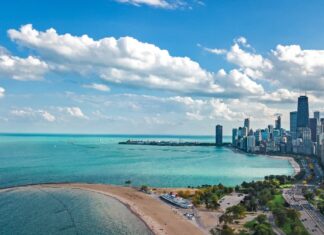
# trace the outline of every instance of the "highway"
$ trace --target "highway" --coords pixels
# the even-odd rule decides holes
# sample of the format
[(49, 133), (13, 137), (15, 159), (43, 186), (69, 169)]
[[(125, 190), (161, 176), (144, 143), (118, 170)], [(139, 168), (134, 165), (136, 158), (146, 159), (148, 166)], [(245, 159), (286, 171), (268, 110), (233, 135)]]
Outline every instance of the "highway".
[(284, 189), (283, 192), (283, 196), (286, 201), (290, 206), (300, 212), (300, 219), (304, 226), (310, 234), (317, 235), (323, 235), (324, 233), (324, 216), (305, 199), (302, 192), (302, 187), (306, 187), (302, 185), (294, 185), (293, 188), (289, 189)]

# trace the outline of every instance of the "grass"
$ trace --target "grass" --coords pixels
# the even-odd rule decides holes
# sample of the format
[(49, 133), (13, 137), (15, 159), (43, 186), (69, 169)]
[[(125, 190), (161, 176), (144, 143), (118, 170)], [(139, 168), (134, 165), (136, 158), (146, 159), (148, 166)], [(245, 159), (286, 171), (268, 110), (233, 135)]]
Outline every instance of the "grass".
[[(291, 219), (287, 219), (286, 223), (282, 226), (280, 227), (285, 233), (286, 234), (293, 235), (293, 231), (292, 230), (293, 227), (298, 226), (303, 230), (303, 233), (301, 234), (308, 234), (306, 230), (300, 220), (292, 221)], [(280, 194), (278, 194), (274, 196), (274, 198), (270, 201), (268, 202), (268, 206), (270, 209), (272, 211), (278, 208), (284, 208), (285, 206), (285, 201), (282, 195)], [(251, 223), (250, 225), (252, 225)]]
[(276, 194), (272, 200), (268, 202), (268, 207), (271, 209), (269, 210), (274, 210), (274, 209), (279, 207), (283, 207), (285, 203), (285, 201), (282, 195), (281, 194), (277, 194), (277, 196)]
[(281, 190), (282, 189), (290, 188), (294, 185), (290, 184), (282, 184), (284, 185), (280, 185)]

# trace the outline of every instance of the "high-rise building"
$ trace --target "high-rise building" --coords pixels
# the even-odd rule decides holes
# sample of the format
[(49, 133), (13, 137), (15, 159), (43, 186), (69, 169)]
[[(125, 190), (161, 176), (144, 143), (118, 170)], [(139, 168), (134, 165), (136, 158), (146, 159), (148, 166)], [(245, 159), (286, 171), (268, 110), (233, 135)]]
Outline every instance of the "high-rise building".
[(248, 134), (248, 128), (247, 127), (243, 127), (241, 131), (242, 131), (242, 137), (246, 137)]
[(237, 145), (238, 129), (237, 128), (233, 128), (232, 131), (232, 143), (235, 147)]
[(319, 111), (315, 111), (314, 114), (314, 119), (315, 117), (318, 121), (319, 123), (320, 121), (320, 112)]
[(253, 135), (249, 135), (247, 138), (247, 151), (250, 152), (254, 152), (255, 148), (255, 141), (256, 143), (255, 138), (255, 136)]
[(311, 131), (311, 138), (312, 142), (316, 142), (317, 140), (317, 134), (318, 120), (315, 118), (310, 118), (309, 121), (309, 127)]
[(296, 133), (297, 131), (297, 111), (292, 111), (294, 112), (290, 112), (290, 132), (292, 132)]
[(306, 96), (301, 96), (298, 98), (297, 117), (297, 127), (308, 127), (309, 123), (309, 112), (308, 97)]
[(250, 119), (248, 118), (247, 117), (244, 121), (244, 127), (246, 127), (249, 133), (250, 127)]
[(216, 135), (215, 139), (216, 145), (222, 145), (223, 141), (223, 127), (220, 125), (216, 125)]
[(276, 129), (280, 130), (281, 128), (281, 117), (282, 116), (278, 115), (277, 120), (275, 122), (275, 129)]
[(256, 143), (260, 143), (258, 142), (262, 141), (262, 133), (260, 129), (256, 130), (254, 134), (255, 136)]

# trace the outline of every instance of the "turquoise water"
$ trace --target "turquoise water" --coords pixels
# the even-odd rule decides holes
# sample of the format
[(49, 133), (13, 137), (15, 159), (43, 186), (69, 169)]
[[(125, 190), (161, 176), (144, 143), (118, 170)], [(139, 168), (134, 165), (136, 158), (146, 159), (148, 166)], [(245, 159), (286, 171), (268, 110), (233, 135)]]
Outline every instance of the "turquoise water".
[(104, 183), (123, 185), (126, 180), (131, 180), (133, 185), (140, 185), (145, 184), (158, 187), (179, 187), (196, 186), (204, 184), (215, 184), (222, 183), (226, 185), (235, 185), (245, 181), (257, 180), (271, 174), (293, 174), (293, 169), (287, 160), (272, 159), (264, 156), (241, 154), (235, 153), (226, 148), (206, 147), (189, 147), (145, 146), (118, 145), (118, 142), (130, 139), (171, 140), (213, 142), (213, 137), (167, 136), (111, 136), (45, 135), (0, 135), (0, 187), (5, 187), (29, 184), (56, 182), (71, 182)]
[(74, 189), (60, 189), (46, 188), (38, 189), (30, 188), (25, 188), (13, 189), (9, 191), (0, 192), (0, 234), (16, 235), (43, 235), (47, 234), (78, 235), (139, 235), (147, 235), (151, 234), (143, 222), (128, 210), (125, 206), (114, 199), (100, 194), (91, 192)]

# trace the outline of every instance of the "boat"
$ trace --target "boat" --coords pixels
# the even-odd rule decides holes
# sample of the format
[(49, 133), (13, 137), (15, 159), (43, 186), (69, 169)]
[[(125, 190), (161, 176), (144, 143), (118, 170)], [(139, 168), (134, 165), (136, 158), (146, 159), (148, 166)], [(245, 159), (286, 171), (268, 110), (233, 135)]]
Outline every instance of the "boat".
[(183, 198), (179, 197), (178, 196), (171, 193), (169, 194), (164, 194), (160, 196), (161, 199), (165, 201), (181, 208), (188, 209), (193, 207), (192, 203), (189, 201)]

